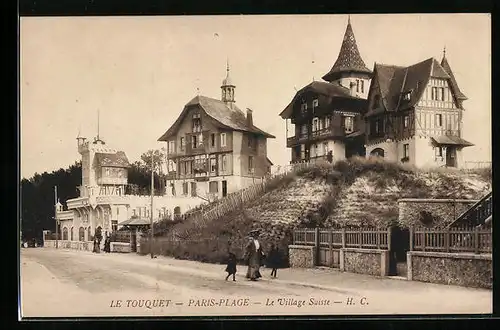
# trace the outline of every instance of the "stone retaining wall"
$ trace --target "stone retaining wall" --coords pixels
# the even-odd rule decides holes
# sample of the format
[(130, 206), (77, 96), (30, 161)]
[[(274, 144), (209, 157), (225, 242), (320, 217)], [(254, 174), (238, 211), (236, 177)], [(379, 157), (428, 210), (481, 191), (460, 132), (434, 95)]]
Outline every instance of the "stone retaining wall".
[(469, 287), (492, 288), (493, 277), (492, 268), (492, 254), (449, 253), (412, 251), (407, 253), (408, 280), (412, 280), (433, 283), (465, 286)]
[(289, 261), (290, 267), (305, 268), (311, 268), (315, 266), (316, 250), (314, 246), (290, 245), (289, 246)]
[(340, 270), (348, 272), (372, 275), (377, 276), (387, 276), (389, 272), (389, 253), (387, 250), (369, 249), (343, 248), (340, 251)]

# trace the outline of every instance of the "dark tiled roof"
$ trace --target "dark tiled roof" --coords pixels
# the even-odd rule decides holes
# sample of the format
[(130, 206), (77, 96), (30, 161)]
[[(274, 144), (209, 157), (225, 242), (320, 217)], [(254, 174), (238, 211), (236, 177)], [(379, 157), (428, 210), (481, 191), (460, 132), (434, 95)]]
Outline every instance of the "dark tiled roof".
[(354, 34), (350, 22), (349, 22), (347, 26), (341, 48), (337, 59), (330, 71), (325, 75), (323, 77), (324, 80), (329, 81), (333, 81), (338, 77), (340, 73), (345, 72), (355, 72), (371, 74), (371, 70), (367, 68), (362, 58), (358, 49)]
[(305, 92), (312, 92), (332, 98), (341, 98), (359, 101), (365, 101), (365, 100), (355, 96), (351, 96), (349, 89), (337, 83), (330, 83), (318, 81), (313, 81), (313, 82), (304, 87), (296, 93), (294, 97), (290, 103), (280, 114), (283, 119), (288, 118), (293, 114), (293, 106), (298, 98)]
[[(451, 80), (450, 76), (434, 57), (429, 59), (407, 67), (379, 64), (376, 63), (374, 67), (374, 77), (378, 82), (384, 107), (388, 111), (393, 111), (399, 109), (403, 109), (415, 106), (422, 96), (424, 92), (430, 77), (447, 79)], [(403, 100), (403, 93), (411, 92), (409, 101)]]
[(129, 167), (129, 162), (126, 155), (123, 151), (119, 151), (116, 153), (96, 153), (96, 155), (97, 161), (100, 166), (107, 167), (120, 167), (122, 168)]
[(274, 138), (276, 137), (260, 129), (254, 125), (248, 127), (246, 116), (239, 108), (235, 106), (231, 109), (222, 101), (204, 96), (197, 96), (189, 102), (186, 105), (178, 118), (170, 128), (157, 140), (159, 141), (163, 141), (176, 134), (177, 130), (190, 106), (199, 105), (205, 112), (209, 116), (218, 122), (223, 126), (230, 129), (238, 131), (250, 132), (264, 136), (268, 138)]
[(445, 56), (443, 56), (443, 58), (441, 62), (441, 65), (446, 72), (450, 77), (450, 81), (453, 89), (456, 95), (459, 100), (467, 100), (467, 97), (463, 94), (459, 88), (455, 78), (452, 70)]
[(459, 137), (455, 136), (443, 135), (432, 137), (432, 139), (436, 144), (441, 145), (455, 145), (467, 147), (468, 146), (473, 146), (475, 145)]

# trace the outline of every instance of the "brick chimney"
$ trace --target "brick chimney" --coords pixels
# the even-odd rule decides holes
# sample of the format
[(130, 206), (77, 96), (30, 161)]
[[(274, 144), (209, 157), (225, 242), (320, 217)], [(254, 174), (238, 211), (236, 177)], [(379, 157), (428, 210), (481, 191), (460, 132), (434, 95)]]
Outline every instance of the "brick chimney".
[(352, 96), (356, 96), (356, 83), (352, 81), (350, 83), (350, 95)]
[(251, 109), (247, 108), (246, 118), (247, 122), (247, 126), (250, 127), (254, 126), (253, 125), (253, 111)]

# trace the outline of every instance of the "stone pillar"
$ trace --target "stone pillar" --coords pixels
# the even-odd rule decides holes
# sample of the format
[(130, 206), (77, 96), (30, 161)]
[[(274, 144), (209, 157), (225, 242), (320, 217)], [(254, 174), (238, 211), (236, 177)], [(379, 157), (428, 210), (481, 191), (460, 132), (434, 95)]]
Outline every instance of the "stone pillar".
[(340, 271), (345, 271), (345, 264), (344, 260), (345, 256), (344, 250), (342, 247), (339, 252), (339, 267)]
[(407, 280), (412, 281), (412, 254), (411, 252), (407, 252)]

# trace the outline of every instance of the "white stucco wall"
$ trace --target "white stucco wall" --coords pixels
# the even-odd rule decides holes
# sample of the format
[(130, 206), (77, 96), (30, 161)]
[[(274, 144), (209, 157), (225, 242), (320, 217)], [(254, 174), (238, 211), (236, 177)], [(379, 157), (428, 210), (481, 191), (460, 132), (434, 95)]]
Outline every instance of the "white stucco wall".
[(389, 161), (396, 162), (400, 161), (401, 157), (398, 158), (398, 143), (393, 141), (390, 142), (384, 141), (379, 143), (368, 145), (366, 147), (366, 157), (369, 157), (372, 151), (377, 148), (380, 148), (384, 150), (384, 158)]
[(328, 141), (328, 150), (332, 152), (332, 156), (334, 161), (340, 160), (344, 160), (345, 158), (345, 145), (340, 141), (335, 141), (332, 140)]
[(241, 132), (234, 131), (232, 132), (233, 154), (232, 152), (233, 158), (232, 156), (233, 175), (237, 176), (242, 175), (241, 163), (241, 152), (243, 137), (243, 133)]

